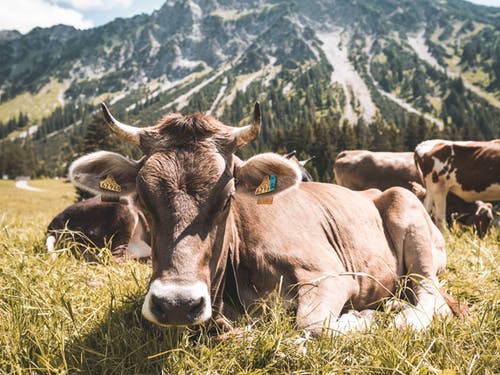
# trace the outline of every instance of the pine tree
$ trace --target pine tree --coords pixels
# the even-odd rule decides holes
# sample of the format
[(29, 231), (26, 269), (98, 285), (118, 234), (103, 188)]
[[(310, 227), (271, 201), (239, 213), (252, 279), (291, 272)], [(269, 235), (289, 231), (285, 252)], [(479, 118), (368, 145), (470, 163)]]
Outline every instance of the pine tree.
[(417, 121), (415, 115), (410, 115), (407, 122), (406, 126), (404, 130), (404, 147), (406, 151), (413, 151), (416, 146), (419, 142), (419, 131)]
[(117, 151), (119, 150), (119, 143), (117, 137), (113, 136), (106, 125), (101, 115), (95, 115), (91, 117), (84, 137), (80, 146), (80, 152), (84, 154), (100, 150)]
[(1, 174), (5, 174), (12, 177), (21, 176), (33, 176), (33, 152), (31, 144), (25, 144), (23, 145), (21, 141), (16, 141), (12, 142), (8, 141), (4, 141), (0, 150), (0, 170)]

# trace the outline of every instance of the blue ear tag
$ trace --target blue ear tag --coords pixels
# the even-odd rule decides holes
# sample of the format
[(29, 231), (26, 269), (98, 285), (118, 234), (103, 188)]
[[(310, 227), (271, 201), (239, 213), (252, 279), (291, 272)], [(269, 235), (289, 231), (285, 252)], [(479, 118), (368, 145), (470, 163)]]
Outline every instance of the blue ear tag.
[(275, 175), (271, 175), (270, 178), (270, 192), (274, 191), (276, 187), (276, 185), (277, 177)]

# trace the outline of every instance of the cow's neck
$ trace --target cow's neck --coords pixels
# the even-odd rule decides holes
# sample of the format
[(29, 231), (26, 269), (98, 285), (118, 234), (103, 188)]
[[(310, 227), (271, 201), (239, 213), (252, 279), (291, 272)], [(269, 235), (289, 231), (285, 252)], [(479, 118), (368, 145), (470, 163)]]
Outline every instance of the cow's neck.
[[(257, 240), (255, 233), (269, 229), (262, 217), (267, 214), (259, 213), (256, 197), (236, 194), (231, 211), (233, 219), (231, 225), (227, 227), (232, 231), (232, 235), (230, 256), (231, 264), (234, 268), (235, 284), (233, 289), (233, 295), (237, 292), (237, 297), (242, 306), (247, 308), (263, 297), (276, 290), (278, 284), (282, 286), (281, 292), (285, 295), (289, 293), (291, 288), (296, 282), (293, 272), (289, 272), (293, 267), (292, 263), (287, 264), (288, 258), (285, 254), (276, 262), (270, 261), (267, 252), (271, 248), (275, 250), (274, 245), (266, 241), (274, 242), (272, 236), (267, 233)], [(278, 213), (280, 209), (272, 211)], [(281, 220), (277, 216), (275, 220)]]
[[(236, 272), (234, 264), (234, 251), (238, 245), (238, 239), (234, 224), (233, 216), (230, 211), (224, 223), (217, 228), (213, 249), (213, 254), (211, 268), (212, 272), (211, 281), (212, 286), (211, 288), (212, 306), (216, 315), (222, 316), (227, 315), (231, 320), (235, 317), (231, 310), (236, 310), (240, 312), (242, 306), (237, 284), (236, 279)], [(228, 309), (231, 311), (228, 315)]]

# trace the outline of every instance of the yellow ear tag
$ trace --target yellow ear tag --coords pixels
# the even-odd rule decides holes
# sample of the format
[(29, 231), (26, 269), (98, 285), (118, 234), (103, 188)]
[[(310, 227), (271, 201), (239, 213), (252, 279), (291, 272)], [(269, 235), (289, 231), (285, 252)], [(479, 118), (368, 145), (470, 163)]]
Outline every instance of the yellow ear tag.
[(100, 181), (99, 185), (101, 189), (116, 192), (121, 192), (121, 187), (116, 181), (113, 177), (112, 175), (108, 174), (104, 180)]
[(265, 176), (263, 180), (260, 185), (256, 188), (255, 193), (255, 195), (260, 195), (268, 193), (274, 191), (276, 187), (276, 183), (277, 179), (275, 175), (271, 175), (269, 176)]

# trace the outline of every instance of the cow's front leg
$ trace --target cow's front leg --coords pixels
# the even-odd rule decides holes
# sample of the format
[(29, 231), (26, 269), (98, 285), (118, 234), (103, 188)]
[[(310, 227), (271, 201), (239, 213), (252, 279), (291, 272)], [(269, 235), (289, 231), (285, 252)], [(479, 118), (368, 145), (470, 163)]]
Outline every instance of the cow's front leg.
[(447, 192), (436, 192), (434, 199), (434, 220), (438, 229), (442, 232), (445, 227), (446, 223), (446, 198)]
[(429, 215), (433, 216), (435, 213), (433, 194), (434, 193), (430, 191), (430, 189), (429, 187), (426, 191), (426, 193), (424, 199), (423, 204), (426, 210), (429, 214)]
[[(443, 236), (437, 230), (414, 195), (401, 188), (392, 188), (385, 191), (375, 202), (382, 216), (388, 235), (395, 246), (399, 258), (398, 261), (403, 263), (406, 272), (411, 281), (412, 299), (415, 305), (408, 305), (396, 316), (395, 325), (399, 328), (409, 327), (418, 330), (423, 330), (429, 325), (435, 315), (443, 316), (452, 313), (439, 290), (439, 283), (437, 277), (438, 272), (444, 268), (446, 261), (445, 244)], [(440, 218), (436, 211), (436, 221)], [(439, 203), (438, 198), (434, 202)]]
[(350, 276), (342, 276), (325, 274), (300, 283), (298, 294), (297, 319), (297, 325), (299, 329), (304, 329), (311, 332), (312, 335), (316, 337), (321, 336), (322, 333), (335, 334), (365, 329), (369, 327), (373, 319), (373, 313), (365, 311), (361, 312), (357, 312), (351, 311), (342, 315), (340, 315), (346, 304), (352, 296), (356, 294), (358, 290), (358, 286), (355, 280)]

